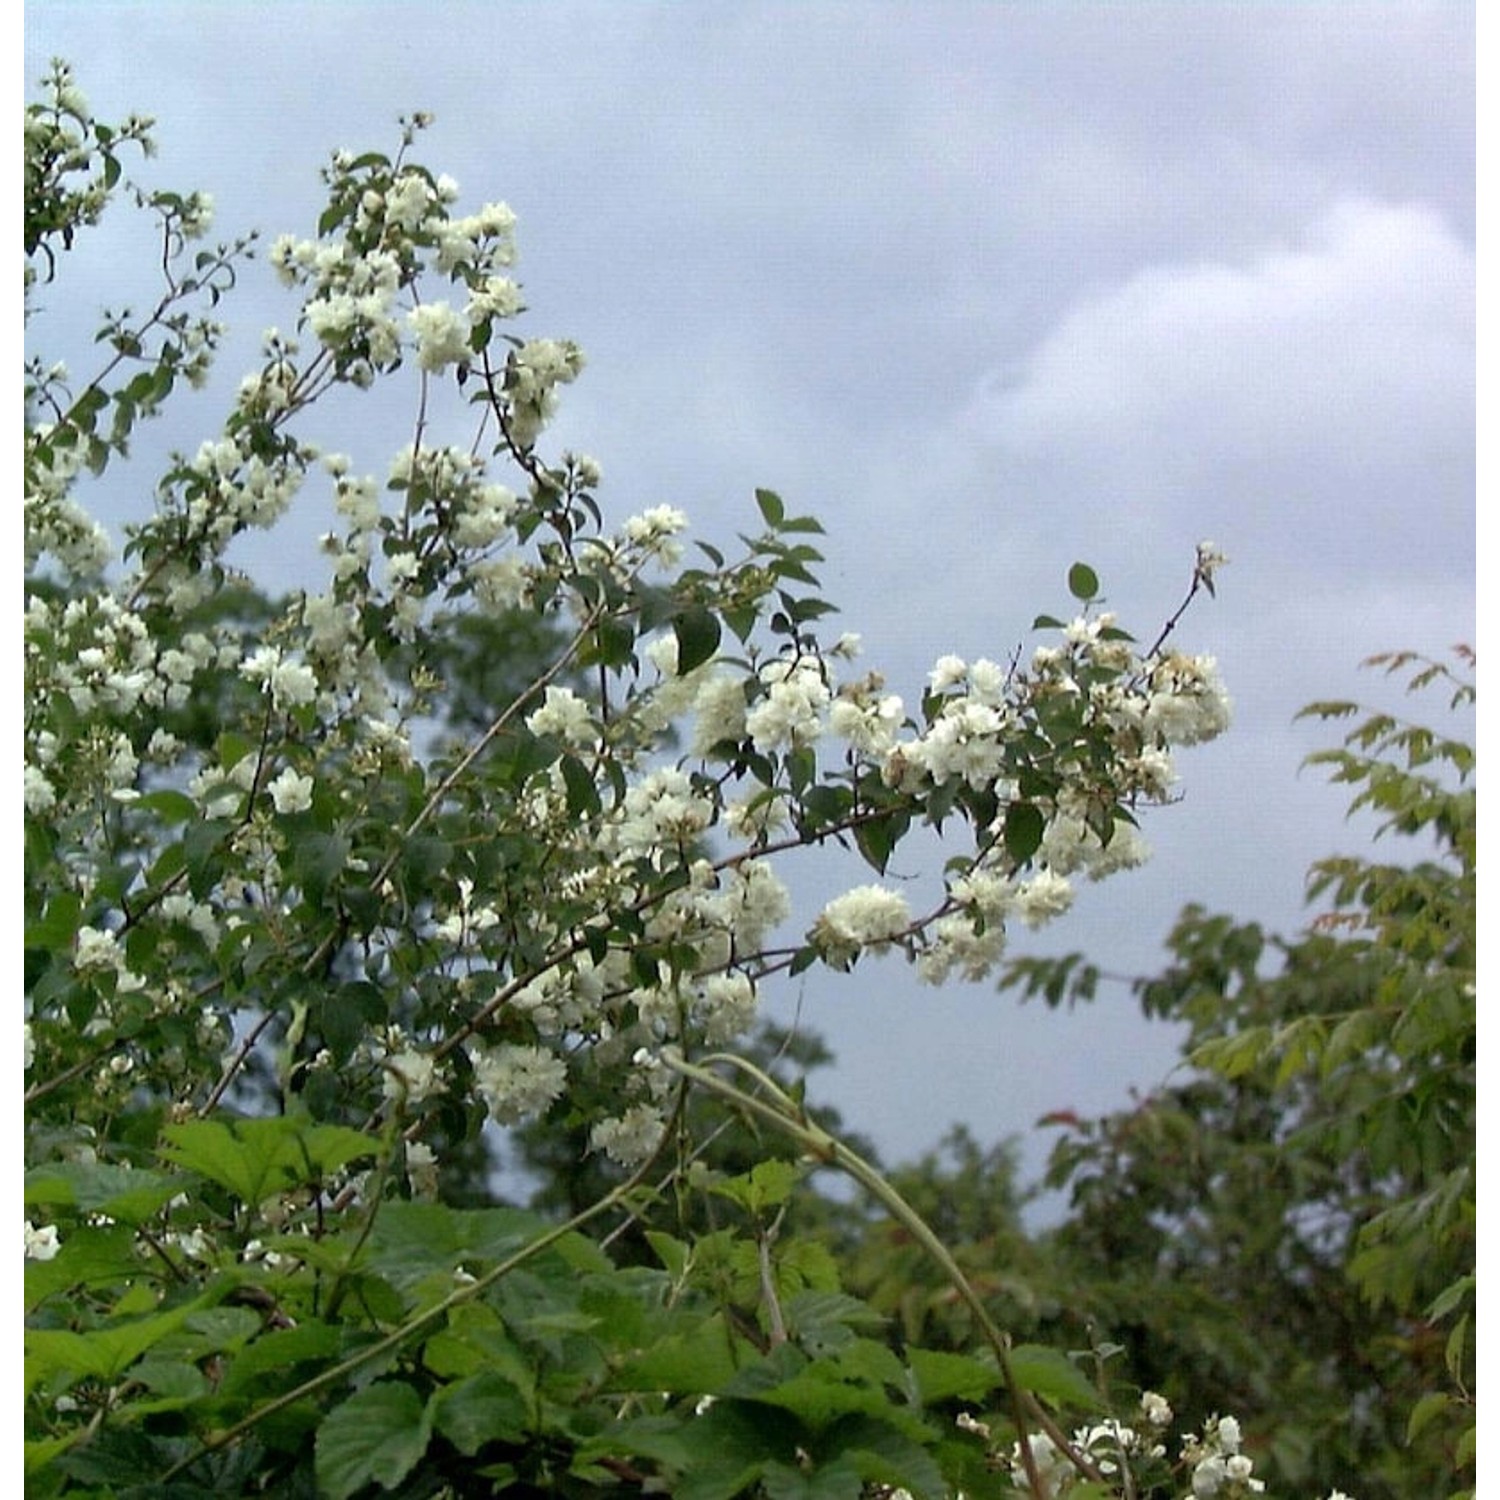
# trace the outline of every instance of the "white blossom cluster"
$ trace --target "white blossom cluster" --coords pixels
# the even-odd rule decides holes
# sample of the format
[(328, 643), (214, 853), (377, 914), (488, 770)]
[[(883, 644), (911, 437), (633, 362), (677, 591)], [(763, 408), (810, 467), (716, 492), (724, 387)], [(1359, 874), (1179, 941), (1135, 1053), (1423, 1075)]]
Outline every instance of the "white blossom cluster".
[[(1239, 1422), (1231, 1415), (1208, 1419), (1201, 1432), (1183, 1440), (1179, 1463), (1190, 1485), (1182, 1500), (1240, 1500), (1265, 1492), (1264, 1482), (1253, 1475), (1253, 1461), (1241, 1451), (1242, 1436)], [(1138, 1417), (1145, 1432), (1111, 1419), (1072, 1432), (1069, 1445), (1109, 1483), (1118, 1483), (1131, 1477), (1123, 1471), (1137, 1462), (1166, 1459), (1165, 1432), (1173, 1420), (1172, 1408), (1159, 1394), (1144, 1392)], [(1096, 1491), (1067, 1451), (1044, 1432), (1027, 1435), (1030, 1462), (1048, 1500), (1065, 1500), (1070, 1494)], [(1031, 1496), (1035, 1492), (1019, 1443), (1014, 1443), (1004, 1461), (1017, 1493)], [(959, 1425), (987, 1439), (987, 1425), (961, 1416)], [(1352, 1500), (1343, 1491), (1334, 1489), (1325, 1500)], [(1132, 1484), (1122, 1493), (1134, 1493)]]
[[(241, 383), (223, 434), (174, 461), (131, 579), (58, 604), (38, 590), (28, 604), (27, 812), (69, 829), (81, 871), (106, 840), (149, 839), (156, 807), (206, 828), (225, 864), (210, 881), (185, 853), (158, 868), (161, 884), (131, 917), (178, 958), (281, 954), (335, 878), (356, 887), (365, 982), (390, 992), (391, 1014), (346, 1059), (379, 1107), (413, 1119), (463, 1080), (503, 1125), (544, 1114), (585, 1067), (618, 1082), (616, 1106), (591, 1134), (595, 1149), (632, 1163), (660, 1142), (674, 1084), (656, 1056), (668, 1044), (732, 1045), (755, 1021), (765, 980), (799, 959), (847, 969), (866, 953), (902, 952), (928, 981), (992, 973), (1013, 922), (1037, 926), (1069, 909), (1075, 876), (1098, 878), (1141, 862), (1145, 846), (1116, 810), (1170, 795), (1173, 748), (1218, 734), (1229, 712), (1212, 660), (1169, 653), (1139, 659), (1108, 613), (1080, 616), (1023, 668), (945, 655), (932, 670), (918, 723), (878, 673), (851, 669), (856, 637), (822, 649), (785, 590), (805, 578), (804, 551), (774, 542), (716, 573), (681, 572), (686, 515), (658, 504), (608, 529), (594, 500), (599, 464), (573, 453), (544, 465), (535, 444), (583, 355), (570, 341), (496, 335), (519, 309), (511, 210), (496, 202), (460, 217), (457, 184), (404, 162), (339, 153), (326, 173), (334, 209), (315, 238), (278, 238), (269, 260), (300, 300), (296, 339), (268, 331), (260, 368)], [(290, 423), (336, 385), (362, 387), (404, 364), (416, 372), (425, 417), (380, 474), (362, 473), (340, 452), (320, 455), (339, 529), (322, 540), (329, 578), (256, 627), (183, 624), (228, 576), (223, 554), (245, 528), (273, 526), (306, 486), (320, 454), (290, 434)], [(772, 852), (859, 833), (892, 808), (907, 822), (961, 818), (974, 838), (926, 906), (884, 883), (861, 884), (829, 901), (798, 944), (772, 949), (793, 908)], [(576, 635), (472, 745), (451, 746), (430, 730), (444, 690), (434, 645), (457, 609), (536, 612)], [(29, 555), (98, 570), (107, 546), (71, 498), (79, 447), (40, 440), (28, 495)], [(143, 986), (123, 959), (123, 912), (107, 910), (76, 934), (73, 969), (114, 1003)], [(478, 394), (491, 446), (428, 441), (425, 415), (436, 377), (447, 373)], [(213, 742), (190, 748), (156, 721), (214, 695), (246, 713)], [(443, 821), (450, 813), (517, 851), (486, 890)], [(501, 729), (528, 737), (536, 763), (490, 787), (489, 736)], [(756, 627), (782, 636), (775, 651), (737, 622), (780, 592), (784, 614)], [(415, 940), (432, 962), (397, 979), (387, 957)], [(432, 870), (408, 898), (403, 861), (426, 840)], [(205, 228), (212, 204), (187, 199), (175, 231), (184, 238)], [(148, 1003), (179, 1006), (194, 984), (179, 974)], [(1033, 848), (1014, 853), (1016, 808), (1037, 825)], [(722, 620), (741, 635), (744, 653), (711, 649)], [(1045, 747), (1036, 766), (1018, 763), (1020, 741)], [(1210, 548), (1196, 564), (1204, 582), (1222, 559)], [(373, 828), (372, 852), (354, 853), (354, 832)], [(596, 650), (598, 672), (563, 671)], [(521, 472), (514, 488), (492, 470), (498, 461)], [(420, 1152), (407, 1167), (429, 1182)]]

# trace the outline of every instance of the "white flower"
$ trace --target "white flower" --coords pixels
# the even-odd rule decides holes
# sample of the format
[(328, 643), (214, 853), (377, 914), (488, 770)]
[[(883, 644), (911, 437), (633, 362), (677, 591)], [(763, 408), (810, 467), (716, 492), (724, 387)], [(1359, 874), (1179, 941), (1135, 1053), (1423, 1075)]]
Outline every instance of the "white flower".
[(653, 508), (640, 515), (629, 518), (624, 524), (623, 531), (628, 539), (638, 544), (647, 546), (685, 530), (688, 523), (685, 513), (674, 507), (662, 505)]
[(707, 980), (699, 1009), (703, 1019), (705, 1040), (710, 1045), (723, 1045), (748, 1030), (756, 1015), (757, 998), (753, 982), (743, 974), (718, 974)]
[(1227, 564), (1229, 560), (1212, 540), (1203, 540), (1197, 544), (1195, 567), (1195, 578), (1205, 586), (1212, 595), (1214, 577), (1219, 567)]
[(950, 654), (940, 657), (929, 674), (929, 682), (933, 691), (939, 692), (963, 682), (967, 673), (967, 667), (963, 659), (955, 655)]
[(24, 1224), (25, 1236), (25, 1258), (43, 1261), (51, 1261), (58, 1253), (61, 1246), (56, 1226), (46, 1226), (39, 1229), (34, 1227), (30, 1220), (25, 1220)]
[(1015, 893), (1015, 910), (1030, 927), (1037, 928), (1052, 918), (1067, 911), (1072, 904), (1074, 893), (1070, 882), (1064, 877), (1049, 870), (1043, 870), (1021, 885)]
[(56, 800), (54, 788), (43, 772), (36, 766), (26, 765), (24, 776), (24, 803), (26, 811), (36, 814), (44, 813), (53, 807)]
[(123, 957), (114, 934), (85, 925), (80, 927), (77, 935), (75, 951), (75, 967), (80, 970), (111, 969), (119, 970), (123, 964)]
[(546, 690), (544, 704), (527, 717), (526, 723), (531, 732), (539, 736), (552, 735), (571, 745), (585, 746), (593, 743), (598, 737), (598, 730), (591, 721), (588, 704), (566, 687), (549, 686)]
[(35, 1044), (31, 1023), (27, 1021), (24, 1025), (23, 1056), (24, 1062), (23, 1071), (29, 1071), (33, 1065), (35, 1057)]
[(432, 1091), (435, 1079), (435, 1064), (432, 1055), (408, 1049), (393, 1054), (386, 1059), (383, 1087), (384, 1097), (388, 1100), (399, 1100), (403, 1098), (410, 1107), (420, 1104)]
[(715, 746), (726, 741), (738, 742), (745, 735), (746, 709), (743, 685), (740, 679), (724, 675), (714, 675), (706, 678), (697, 692), (693, 704), (696, 719), (690, 753), (696, 757), (707, 758)]
[(1192, 744), (1214, 739), (1228, 727), (1233, 705), (1221, 682), (1215, 658), (1170, 653), (1152, 668), (1149, 680), (1150, 689), (1143, 726), (1147, 733), (1156, 735), (1169, 744)]
[(605, 1120), (594, 1126), (589, 1137), (592, 1149), (601, 1151), (621, 1165), (634, 1166), (648, 1159), (659, 1146), (665, 1127), (660, 1115), (650, 1105), (638, 1104), (630, 1108), (623, 1116)]
[(745, 727), (757, 750), (766, 753), (782, 746), (797, 747), (807, 745), (820, 735), (822, 728), (819, 716), (830, 700), (831, 692), (816, 661), (776, 659), (760, 668), (760, 680), (768, 686), (768, 693), (746, 715)]
[(903, 934), (910, 925), (911, 919), (907, 900), (899, 893), (877, 885), (867, 885), (852, 889), (828, 903), (813, 929), (812, 939), (828, 961), (838, 966), (848, 966), (863, 948), (880, 948)]
[(511, 1124), (543, 1112), (560, 1096), (566, 1083), (566, 1065), (555, 1054), (533, 1046), (503, 1044), (492, 1049), (474, 1048), (471, 1052), (477, 1086), (497, 1123)]
[(272, 799), (276, 812), (280, 814), (290, 814), (305, 811), (312, 805), (313, 777), (300, 775), (288, 766), (267, 788)]
[(1172, 1422), (1174, 1413), (1166, 1399), (1156, 1392), (1147, 1391), (1142, 1394), (1140, 1405), (1141, 1418), (1147, 1425), (1163, 1429)]
[(417, 340), (418, 363), (423, 370), (435, 372), (450, 364), (466, 364), (472, 354), (469, 344), (469, 320), (444, 301), (421, 305), (408, 313), (408, 322)]
[(1225, 1460), (1219, 1455), (1211, 1455), (1196, 1463), (1191, 1477), (1192, 1495), (1200, 1500), (1206, 1500), (1218, 1494), (1226, 1478)]
[(431, 1147), (420, 1141), (410, 1141), (405, 1144), (405, 1162), (408, 1178), (413, 1195), (418, 1198), (430, 1201), (436, 1199), (438, 1188), (438, 1164), (436, 1156)]

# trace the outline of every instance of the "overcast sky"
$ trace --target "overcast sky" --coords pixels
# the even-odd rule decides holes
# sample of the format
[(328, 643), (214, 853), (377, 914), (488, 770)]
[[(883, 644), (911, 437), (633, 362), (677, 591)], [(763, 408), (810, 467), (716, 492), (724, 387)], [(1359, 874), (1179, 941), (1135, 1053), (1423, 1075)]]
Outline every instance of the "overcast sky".
[[(597, 455), (614, 515), (672, 502), (712, 541), (755, 526), (752, 489), (766, 485), (828, 526), (826, 593), (909, 704), (938, 654), (1007, 656), (1040, 611), (1063, 612), (1068, 564), (1090, 561), (1126, 624), (1149, 636), (1181, 598), (1200, 538), (1230, 554), (1218, 600), (1195, 608), (1179, 631), (1183, 646), (1217, 655), (1237, 706), (1229, 736), (1181, 758), (1185, 802), (1150, 818), (1151, 866), (1086, 891), (1071, 919), (1017, 948), (1082, 949), (1111, 972), (1150, 973), (1175, 914), (1190, 899), (1289, 931), (1303, 922), (1302, 875), (1313, 858), (1363, 845), (1340, 792), (1297, 765), (1330, 734), (1292, 719), (1310, 698), (1392, 695), (1359, 661), (1389, 647), (1441, 655), (1474, 636), (1475, 13), (1469, 4), (602, 3), (130, 5), (58, 1), (26, 9), (27, 80), (61, 54), (104, 119), (138, 108), (159, 117), (155, 183), (214, 192), (220, 231), (312, 232), (322, 163), (334, 147), (394, 149), (397, 113), (433, 110), (422, 158), (463, 185), (462, 212), (501, 197), (518, 212), (526, 334), (578, 339), (590, 366), (566, 396), (555, 442)], [(893, 1157), (915, 1155), (961, 1119), (986, 1141), (1022, 1131), (1051, 1108), (1105, 1109), (1160, 1081), (1174, 1056), (1171, 1033), (1141, 1023), (1124, 989), (1057, 1017), (975, 985), (923, 990), (898, 963), (864, 963), (850, 976), (808, 974), (801, 1012), (840, 1060), (813, 1088)], [(261, 326), (291, 317), (262, 261), (224, 311), (252, 351)], [(70, 295), (116, 302), (118, 260), (105, 243), (83, 255)], [(177, 441), (194, 447), (219, 408), (205, 399)], [(842, 887), (870, 877), (852, 867), (809, 874)]]

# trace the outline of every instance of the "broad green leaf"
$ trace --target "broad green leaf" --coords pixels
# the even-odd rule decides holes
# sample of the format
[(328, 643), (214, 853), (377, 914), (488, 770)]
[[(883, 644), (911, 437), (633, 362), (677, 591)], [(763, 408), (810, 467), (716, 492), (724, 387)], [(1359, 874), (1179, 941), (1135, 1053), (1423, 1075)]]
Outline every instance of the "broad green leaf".
[(1093, 1384), (1067, 1356), (1058, 1350), (1038, 1345), (1022, 1345), (1012, 1349), (1010, 1357), (1012, 1373), (1021, 1388), (1058, 1405), (1093, 1412), (1105, 1410), (1107, 1406)]
[(240, 1349), (228, 1364), (219, 1385), (221, 1394), (228, 1396), (246, 1393), (266, 1375), (276, 1372), (290, 1372), (300, 1364), (334, 1357), (342, 1348), (342, 1335), (336, 1327), (309, 1319), (292, 1328), (274, 1329)]
[(1004, 839), (1006, 851), (1018, 867), (1028, 862), (1040, 848), (1045, 830), (1045, 819), (1039, 808), (1029, 802), (1014, 802), (1007, 808), (1004, 826)]
[(171, 825), (190, 822), (201, 816), (198, 804), (184, 793), (171, 789), (160, 789), (142, 794), (132, 805), (134, 811), (146, 810), (157, 813), (165, 824)]
[(202, 1308), (201, 1300), (169, 1312), (83, 1333), (60, 1329), (28, 1330), (25, 1336), (25, 1383), (27, 1391), (61, 1374), (69, 1385), (92, 1376), (107, 1382), (115, 1380), (148, 1349), (177, 1332), (192, 1313)]
[(451, 842), (438, 836), (418, 834), (403, 841), (401, 848), (400, 865), (403, 870), (425, 882), (430, 882), (440, 875), (452, 860), (455, 851)]
[(760, 1214), (787, 1201), (804, 1175), (796, 1164), (781, 1159), (770, 1159), (759, 1163), (748, 1173), (712, 1184), (711, 1191), (740, 1205), (752, 1214)]
[(301, 836), (295, 845), (292, 863), (292, 874), (298, 884), (311, 900), (318, 902), (342, 872), (348, 860), (352, 844), (346, 835), (316, 832)]
[(123, 1226), (82, 1225), (63, 1235), (60, 1252), (50, 1261), (27, 1260), (24, 1271), (25, 1304), (29, 1310), (59, 1292), (127, 1283), (139, 1276), (140, 1266), (134, 1229)]
[(85, 1213), (97, 1213), (132, 1224), (143, 1223), (182, 1189), (180, 1180), (163, 1174), (104, 1163), (62, 1162), (29, 1171), (24, 1182), (24, 1200), (29, 1205), (72, 1206)]
[(528, 1403), (519, 1390), (501, 1375), (492, 1371), (484, 1371), (440, 1391), (431, 1403), (434, 1429), (470, 1458), (489, 1441), (523, 1442), (529, 1427)]
[(685, 1277), (689, 1263), (690, 1247), (685, 1243), (659, 1230), (647, 1230), (644, 1235), (663, 1266), (675, 1281), (680, 1281)]
[(684, 675), (710, 660), (718, 648), (721, 637), (721, 627), (718, 618), (709, 610), (701, 606), (693, 606), (678, 614), (672, 622), (678, 646), (677, 675)]
[(163, 1153), (172, 1163), (211, 1179), (253, 1207), (275, 1193), (322, 1178), (359, 1157), (374, 1155), (378, 1144), (353, 1129), (328, 1125), (312, 1126), (287, 1117), (275, 1116), (255, 1119), (225, 1118), (186, 1122), (165, 1127)]
[(1410, 1444), (1435, 1419), (1444, 1413), (1453, 1402), (1451, 1397), (1442, 1392), (1429, 1392), (1420, 1398), (1409, 1415), (1406, 1432), (1406, 1442)]
[(610, 1389), (622, 1391), (663, 1391), (688, 1395), (717, 1394), (723, 1391), (734, 1377), (744, 1348), (743, 1341), (733, 1332), (722, 1313), (715, 1313), (688, 1331), (662, 1339), (646, 1351), (624, 1364), (610, 1380)]
[(54, 952), (69, 951), (81, 925), (82, 907), (80, 898), (73, 891), (62, 891), (52, 896), (42, 918), (27, 925), (24, 934), (24, 945), (29, 948), (39, 948)]
[(395, 1487), (413, 1470), (424, 1454), (431, 1438), (432, 1418), (414, 1387), (403, 1382), (385, 1379), (357, 1392), (335, 1410), (319, 1425), (315, 1447), (315, 1466), (320, 1488), (333, 1500), (345, 1500), (373, 1482), (388, 1490)]
[(447, 1277), (457, 1268), (475, 1263), (492, 1263), (514, 1254), (545, 1231), (548, 1226), (538, 1216), (516, 1209), (458, 1210), (435, 1204), (392, 1202), (383, 1206), (368, 1244), (371, 1265), (398, 1286), (408, 1287), (438, 1272)]
[(1087, 602), (1097, 597), (1099, 590), (1099, 579), (1094, 570), (1083, 562), (1075, 562), (1070, 569), (1068, 575), (1068, 586), (1071, 593), (1080, 601)]
[(932, 1405), (955, 1398), (977, 1403), (984, 1400), (1003, 1381), (997, 1368), (971, 1356), (935, 1350), (908, 1348), (906, 1357), (916, 1381), (919, 1397), (923, 1404)]
[(854, 831), (855, 840), (861, 854), (876, 871), (883, 874), (899, 840), (909, 825), (909, 816), (903, 813), (894, 813), (856, 825)]

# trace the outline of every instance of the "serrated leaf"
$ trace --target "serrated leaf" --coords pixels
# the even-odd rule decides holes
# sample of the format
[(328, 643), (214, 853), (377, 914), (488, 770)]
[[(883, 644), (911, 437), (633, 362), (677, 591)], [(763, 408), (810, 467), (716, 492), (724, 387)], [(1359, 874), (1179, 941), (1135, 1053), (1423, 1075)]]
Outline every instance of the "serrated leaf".
[(330, 1125), (312, 1126), (285, 1116), (253, 1119), (209, 1119), (166, 1126), (163, 1154), (178, 1166), (210, 1179), (253, 1206), (274, 1193), (318, 1179), (362, 1156), (375, 1155), (376, 1143), (354, 1129)]
[(433, 835), (419, 834), (406, 839), (402, 844), (400, 860), (403, 870), (425, 881), (430, 881), (441, 874), (453, 857), (454, 847), (449, 840)]
[(416, 1390), (402, 1381), (380, 1381), (358, 1392), (329, 1414), (318, 1428), (315, 1447), (315, 1465), (319, 1486), (333, 1500), (346, 1500), (371, 1482), (389, 1490), (405, 1478), (422, 1458), (431, 1438), (432, 1419)]
[(1022, 1345), (1012, 1349), (1010, 1356), (1011, 1370), (1019, 1387), (1051, 1402), (1088, 1411), (1103, 1411), (1107, 1406), (1092, 1383), (1066, 1355), (1056, 1349), (1035, 1345)]
[(610, 1388), (619, 1391), (660, 1391), (690, 1395), (716, 1394), (724, 1390), (737, 1372), (737, 1337), (728, 1326), (722, 1313), (715, 1313), (688, 1331), (659, 1340), (649, 1350), (626, 1363), (611, 1379)]
[(219, 1385), (219, 1393), (226, 1397), (243, 1393), (260, 1377), (271, 1371), (284, 1372), (302, 1363), (331, 1357), (339, 1351), (342, 1337), (339, 1330), (331, 1325), (309, 1320), (291, 1328), (274, 1329), (239, 1351), (228, 1365)]
[(104, 1163), (63, 1162), (28, 1172), (24, 1185), (24, 1199), (27, 1204), (72, 1206), (85, 1213), (100, 1213), (131, 1224), (141, 1224), (182, 1189), (180, 1181), (162, 1174)]
[(492, 1371), (483, 1371), (440, 1391), (433, 1404), (433, 1426), (466, 1456), (473, 1457), (488, 1441), (518, 1443), (524, 1440), (529, 1426), (528, 1404), (520, 1391), (501, 1375)]
[(1001, 1382), (1001, 1376), (995, 1367), (967, 1355), (909, 1347), (907, 1357), (923, 1405), (931, 1405), (954, 1398), (977, 1403), (984, 1400)]
[(778, 1206), (788, 1199), (802, 1178), (802, 1172), (795, 1164), (784, 1160), (772, 1159), (760, 1162), (748, 1173), (713, 1184), (711, 1191), (738, 1204), (753, 1215)]

